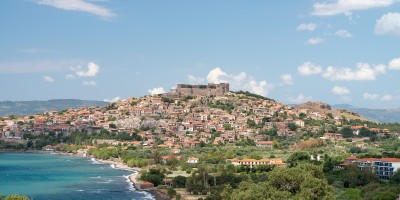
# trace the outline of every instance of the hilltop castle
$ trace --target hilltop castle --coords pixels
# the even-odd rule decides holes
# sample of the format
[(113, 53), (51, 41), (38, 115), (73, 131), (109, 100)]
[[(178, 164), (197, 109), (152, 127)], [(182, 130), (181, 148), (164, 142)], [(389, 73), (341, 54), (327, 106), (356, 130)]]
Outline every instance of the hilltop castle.
[(170, 89), (172, 90), (168, 93), (163, 94), (163, 96), (170, 97), (191, 96), (208, 96), (206, 97), (213, 96), (221, 96), (228, 92), (229, 92), (229, 85), (228, 83), (224, 83), (214, 84), (209, 83), (208, 85), (198, 85), (182, 84), (178, 84), (176, 88), (177, 89)]

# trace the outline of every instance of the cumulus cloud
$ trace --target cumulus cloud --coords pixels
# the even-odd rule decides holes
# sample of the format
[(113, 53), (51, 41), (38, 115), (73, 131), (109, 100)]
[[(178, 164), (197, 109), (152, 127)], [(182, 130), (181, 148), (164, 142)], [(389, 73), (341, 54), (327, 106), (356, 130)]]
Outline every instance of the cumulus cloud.
[(323, 77), (328, 79), (332, 81), (364, 81), (375, 80), (377, 75), (385, 73), (386, 67), (383, 65), (378, 65), (374, 67), (372, 67), (367, 63), (358, 63), (356, 67), (356, 69), (344, 68), (337, 68), (330, 66), (327, 69), (323, 74)]
[(297, 68), (297, 69), (300, 74), (300, 75), (307, 76), (322, 73), (322, 67), (315, 64), (311, 62), (305, 62)]
[(312, 96), (306, 96), (301, 93), (296, 97), (289, 97), (288, 100), (290, 103), (303, 103), (307, 101), (311, 101), (313, 99)]
[(363, 94), (363, 98), (367, 100), (377, 100), (381, 97), (380, 96), (379, 94), (369, 93), (367, 92)]
[(380, 100), (384, 101), (388, 101), (393, 99), (393, 96), (389, 94), (385, 94), (387, 95), (383, 95)]
[(108, 19), (112, 18), (116, 16), (116, 14), (109, 9), (106, 8), (84, 0), (34, 0), (32, 1), (40, 5), (46, 5), (54, 7), (60, 9), (71, 11), (77, 11), (89, 13), (100, 17), (104, 19)]
[(350, 92), (350, 90), (345, 87), (338, 86), (334, 86), (331, 91), (332, 91), (332, 93), (339, 95), (343, 95), (351, 93)]
[(378, 35), (389, 35), (400, 36), (400, 13), (394, 13), (388, 12), (390, 13), (385, 14), (379, 18), (376, 22), (374, 32)]
[(388, 68), (394, 70), (400, 70), (400, 56), (399, 58), (395, 58), (390, 61), (389, 64)]
[(372, 8), (381, 7), (385, 7), (389, 6), (394, 3), (394, 0), (336, 0), (335, 2), (331, 3), (315, 3), (313, 6), (314, 9), (312, 13), (313, 15), (326, 16), (330, 16), (339, 14), (344, 13), (348, 13), (355, 10), (364, 10)]
[(112, 98), (114, 99), (105, 99), (102, 101), (107, 102), (116, 102), (120, 100), (121, 100), (121, 98), (117, 96), (117, 97)]
[(209, 72), (205, 78), (201, 77), (197, 77), (192, 75), (188, 75), (188, 79), (190, 83), (195, 84), (213, 83), (217, 84), (220, 83), (230, 83), (231, 88), (239, 90), (244, 90), (255, 93), (261, 95), (266, 95), (275, 88), (273, 85), (264, 80), (258, 81), (252, 76), (248, 76), (246, 72), (241, 72), (237, 74), (229, 74), (224, 71), (221, 68), (217, 67), (209, 71)]
[(372, 93), (366, 92), (364, 94), (363, 92), (363, 97), (365, 100), (369, 100), (376, 101), (376, 100), (385, 101), (398, 100), (400, 99), (400, 95), (385, 94), (381, 95), (376, 93)]
[(311, 45), (315, 45), (319, 44), (323, 42), (323, 39), (318, 37), (313, 37), (315, 38), (311, 38), (307, 40), (307, 44)]
[(218, 67), (216, 67), (208, 73), (207, 77), (207, 81), (210, 83), (216, 83), (214, 84), (223, 83), (229, 82), (225, 79), (229, 76), (227, 74)]
[(314, 31), (316, 29), (317, 25), (313, 23), (303, 23), (299, 25), (298, 25), (296, 29), (296, 30), (301, 31)]
[(232, 87), (233, 88), (241, 90), (245, 90), (261, 95), (266, 95), (275, 88), (274, 87), (274, 86), (266, 81), (265, 80), (259, 81), (252, 77), (247, 75), (248, 74), (244, 72), (240, 72), (240, 73), (236, 75), (228, 74), (218, 67), (216, 67), (208, 73), (207, 78), (208, 83), (229, 83)]
[(343, 30), (338, 30), (335, 32), (335, 36), (336, 35), (340, 37), (347, 38), (351, 38), (352, 36), (352, 35), (349, 31), (342, 29)]
[(282, 82), (281, 84), (284, 85), (292, 85), (293, 83), (292, 75), (290, 74), (284, 74), (280, 76), (280, 78)]
[(42, 79), (43, 81), (48, 82), (50, 83), (55, 81), (52, 77), (48, 76), (43, 76)]
[(152, 95), (156, 95), (166, 93), (164, 89), (162, 87), (158, 87), (158, 88), (149, 89), (148, 92)]
[(96, 64), (93, 62), (89, 62), (87, 66), (87, 69), (84, 70), (83, 71), (81, 66), (79, 66), (75, 68), (70, 68), (75, 71), (77, 72), (75, 74), (80, 77), (93, 77), (97, 75), (100, 69), (100, 67)]
[(98, 84), (94, 81), (84, 81), (81, 83), (85, 86), (95, 86)]

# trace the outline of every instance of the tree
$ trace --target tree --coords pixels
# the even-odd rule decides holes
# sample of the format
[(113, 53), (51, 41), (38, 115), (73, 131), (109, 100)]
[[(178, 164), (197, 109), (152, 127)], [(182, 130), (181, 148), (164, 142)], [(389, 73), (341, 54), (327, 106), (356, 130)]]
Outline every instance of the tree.
[(296, 166), (298, 162), (305, 161), (309, 161), (311, 159), (310, 155), (306, 152), (302, 151), (298, 151), (298, 152), (293, 153), (288, 159), (287, 161), (290, 167), (292, 167)]
[(400, 184), (400, 170), (398, 170), (390, 177), (390, 181), (391, 183)]
[(342, 128), (340, 132), (341, 132), (343, 138), (350, 138), (354, 136), (353, 133), (352, 129), (349, 127), (346, 127)]
[(184, 188), (186, 183), (187, 178), (183, 176), (179, 176), (181, 175), (174, 177), (172, 181), (173, 187), (178, 188)]
[(296, 131), (298, 127), (297, 126), (297, 125), (293, 123), (289, 123), (288, 126), (289, 130), (292, 131)]
[(286, 168), (276, 167), (270, 172), (267, 179), (260, 183), (256, 183), (247, 181), (239, 183), (239, 188), (235, 189), (229, 185), (225, 188), (221, 195), (222, 199), (232, 200), (251, 199), (249, 200), (266, 199), (308, 199), (315, 200), (324, 199), (329, 200), (334, 198), (332, 193), (333, 189), (324, 178), (324, 174), (321, 167), (310, 164), (300, 164), (292, 168)]
[(158, 164), (162, 164), (162, 160), (160, 151), (158, 150), (154, 150), (153, 153), (153, 158), (155, 163)]
[(156, 186), (160, 185), (165, 177), (164, 173), (162, 173), (160, 169), (152, 168), (148, 171), (144, 171), (140, 178), (141, 180), (150, 182), (154, 184), (154, 186)]

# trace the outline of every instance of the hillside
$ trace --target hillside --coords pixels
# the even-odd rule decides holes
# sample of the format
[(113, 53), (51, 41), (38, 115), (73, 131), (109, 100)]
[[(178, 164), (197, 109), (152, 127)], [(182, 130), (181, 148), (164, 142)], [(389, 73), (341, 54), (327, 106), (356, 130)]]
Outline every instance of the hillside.
[(107, 102), (101, 101), (84, 100), (70, 99), (53, 99), (55, 100), (41, 101), (0, 101), (0, 116), (14, 115), (19, 116), (41, 113), (51, 110), (61, 110), (69, 108), (78, 108), (92, 106), (103, 106), (107, 104)]
[(339, 109), (344, 109), (358, 113), (365, 118), (370, 119), (368, 120), (376, 121), (382, 123), (399, 123), (400, 121), (400, 108), (394, 109), (379, 109), (359, 108), (345, 104), (341, 104), (343, 105), (335, 105), (332, 107)]
[(333, 107), (325, 103), (321, 102), (306, 102), (306, 103), (295, 105), (295, 108), (300, 109), (308, 109), (312, 111), (313, 112), (317, 112), (326, 114), (330, 113), (334, 116), (343, 116), (347, 118), (345, 119), (355, 119), (366, 120), (370, 120), (377, 121), (372, 119), (371, 119), (359, 114), (358, 111), (346, 109), (349, 107), (343, 108), (341, 108)]

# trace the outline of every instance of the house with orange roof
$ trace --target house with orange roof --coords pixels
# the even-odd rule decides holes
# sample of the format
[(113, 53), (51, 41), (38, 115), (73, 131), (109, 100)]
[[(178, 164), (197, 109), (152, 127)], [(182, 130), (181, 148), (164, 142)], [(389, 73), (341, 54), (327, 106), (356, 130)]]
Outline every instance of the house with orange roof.
[(273, 142), (274, 141), (258, 141), (257, 143), (256, 141), (256, 146), (259, 147), (265, 147), (272, 148)]
[(265, 158), (257, 160), (258, 159), (249, 159), (251, 158), (241, 159), (235, 158), (233, 159), (227, 159), (229, 160), (227, 161), (236, 166), (247, 166), (251, 168), (255, 166), (262, 165), (268, 165), (281, 166), (286, 165), (280, 158), (268, 159), (270, 158)]

